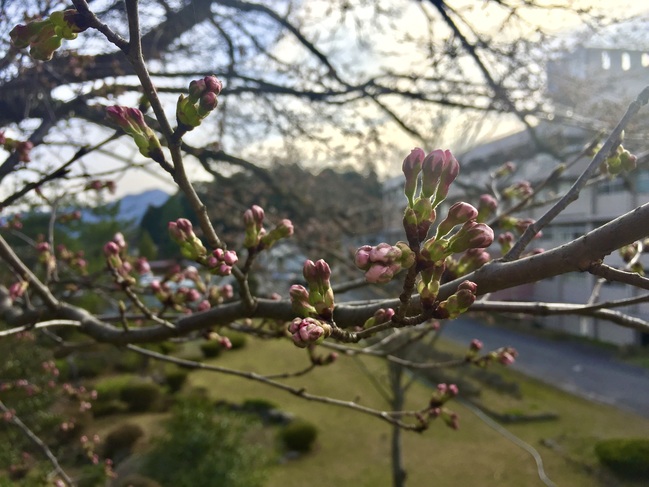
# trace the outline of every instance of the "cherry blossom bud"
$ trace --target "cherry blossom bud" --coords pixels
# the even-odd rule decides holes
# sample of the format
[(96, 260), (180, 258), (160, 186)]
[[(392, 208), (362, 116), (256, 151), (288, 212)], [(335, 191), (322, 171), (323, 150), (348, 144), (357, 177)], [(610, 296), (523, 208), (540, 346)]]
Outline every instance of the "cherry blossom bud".
[(465, 281), (458, 286), (458, 290), (445, 301), (439, 304), (439, 310), (445, 314), (444, 318), (453, 319), (463, 313), (475, 302), (477, 290), (477, 285), (470, 281)]
[(293, 225), (291, 221), (287, 219), (283, 219), (277, 226), (268, 233), (262, 236), (261, 235), (260, 243), (263, 249), (268, 249), (281, 239), (287, 238), (293, 235), (294, 231)]
[(143, 275), (150, 274), (151, 272), (151, 268), (149, 263), (146, 257), (140, 257), (136, 260), (135, 265), (135, 269), (138, 274)]
[(119, 255), (120, 251), (118, 244), (113, 241), (110, 241), (103, 246), (104, 253), (107, 257)]
[(498, 206), (498, 202), (492, 195), (486, 194), (482, 194), (479, 199), (478, 210), (478, 215), (476, 219), (479, 222), (483, 222), (490, 218), (493, 214), (494, 215)]
[(512, 247), (514, 240), (514, 235), (510, 232), (506, 232), (499, 235), (498, 240), (499, 246), (500, 244), (501, 251), (503, 255), (507, 253)]
[(243, 217), (245, 229), (245, 233), (244, 246), (249, 249), (257, 247), (263, 234), (264, 209), (257, 205), (253, 205), (251, 208), (245, 211)]
[(217, 96), (221, 93), (222, 83), (215, 76), (209, 76), (202, 79), (191, 81), (188, 90), (189, 96), (187, 97), (181, 94), (178, 100), (176, 110), (176, 116), (179, 127), (186, 131), (191, 130), (200, 125), (203, 119), (218, 106), (218, 101)]
[(474, 352), (479, 352), (483, 347), (483, 342), (477, 339), (473, 339), (471, 342), (470, 346), (470, 350)]
[(355, 256), (354, 262), (357, 267), (362, 270), (367, 270), (371, 265), (370, 257), (370, 253), (373, 247), (369, 245), (364, 245), (357, 250)]
[(451, 232), (452, 229), (456, 226), (476, 219), (478, 215), (478, 210), (468, 203), (462, 202), (458, 202), (451, 206), (449, 209), (446, 219), (439, 224), (436, 236), (444, 236)]
[(511, 162), (507, 162), (500, 166), (496, 169), (492, 176), (495, 178), (500, 178), (505, 177), (515, 172), (517, 167), (515, 163)]
[(404, 160), (402, 164), (402, 170), (405, 176), (406, 181), (405, 183), (404, 192), (408, 200), (410, 208), (414, 205), (414, 197), (416, 192), (419, 174), (422, 169), (422, 163), (425, 157), (425, 152), (419, 148), (414, 148), (411, 152)]
[(108, 119), (119, 126), (125, 132), (132, 137), (142, 155), (155, 161), (160, 162), (164, 161), (164, 154), (160, 143), (156, 135), (153, 131), (146, 123), (143, 115), (141, 111), (135, 108), (119, 106), (111, 106), (106, 108), (106, 112)]
[(230, 284), (226, 284), (222, 286), (221, 285), (220, 292), (224, 299), (232, 299), (234, 295), (234, 293), (233, 286)]
[(458, 232), (449, 239), (449, 249), (454, 253), (463, 252), (470, 248), (484, 248), (488, 247), (493, 243), (494, 237), (494, 232), (490, 227), (483, 223), (477, 223), (472, 221), (464, 224)]
[(197, 307), (197, 311), (201, 312), (209, 310), (211, 307), (211, 305), (209, 301), (208, 300), (204, 300), (200, 302)]
[(331, 334), (331, 326), (328, 324), (312, 318), (296, 318), (291, 323), (288, 329), (292, 336), (291, 337), (297, 347), (304, 348), (312, 344), (319, 343)]
[(385, 309), (381, 308), (375, 312), (372, 318), (370, 318), (364, 323), (363, 328), (367, 328), (388, 322), (392, 319), (396, 312), (391, 308), (387, 308)]

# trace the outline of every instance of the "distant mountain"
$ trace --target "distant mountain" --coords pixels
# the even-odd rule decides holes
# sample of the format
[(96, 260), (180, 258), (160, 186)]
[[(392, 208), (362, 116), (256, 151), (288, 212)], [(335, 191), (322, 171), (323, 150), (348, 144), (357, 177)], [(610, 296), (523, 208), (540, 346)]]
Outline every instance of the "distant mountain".
[[(113, 202), (120, 204), (116, 219), (120, 221), (128, 221), (132, 222), (136, 225), (140, 224), (143, 217), (149, 207), (160, 207), (169, 199), (170, 195), (162, 190), (155, 189), (136, 194), (127, 195), (120, 199)], [(97, 215), (90, 210), (82, 210), (82, 220), (88, 223), (97, 223), (105, 218)]]
[(154, 189), (137, 194), (124, 196), (120, 201), (120, 208), (118, 218), (120, 220), (134, 220), (136, 224), (140, 223), (143, 216), (150, 206), (157, 207), (161, 206), (169, 199), (170, 195), (162, 190)]

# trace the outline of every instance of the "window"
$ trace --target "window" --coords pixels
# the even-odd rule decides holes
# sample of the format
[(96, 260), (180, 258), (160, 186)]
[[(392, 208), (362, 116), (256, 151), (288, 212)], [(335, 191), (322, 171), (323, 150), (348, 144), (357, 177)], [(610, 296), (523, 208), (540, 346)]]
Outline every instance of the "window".
[(609, 53), (605, 51), (602, 51), (601, 56), (601, 64), (603, 69), (605, 70), (609, 70), (611, 66), (611, 59)]
[(641, 63), (643, 67), (649, 67), (649, 53), (643, 53), (641, 59)]
[(631, 58), (629, 53), (628, 52), (624, 52), (621, 56), (621, 64), (622, 70), (627, 71), (631, 68)]

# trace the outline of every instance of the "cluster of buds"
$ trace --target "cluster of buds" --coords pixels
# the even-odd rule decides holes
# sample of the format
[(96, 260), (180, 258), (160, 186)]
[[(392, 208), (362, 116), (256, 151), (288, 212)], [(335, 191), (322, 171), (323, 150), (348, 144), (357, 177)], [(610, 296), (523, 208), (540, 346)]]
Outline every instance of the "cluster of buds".
[(20, 214), (15, 214), (0, 223), (0, 228), (18, 230), (22, 229), (23, 225), (22, 218)]
[(519, 199), (523, 199), (533, 194), (533, 189), (531, 185), (528, 181), (521, 181), (506, 187), (508, 188), (503, 189), (501, 193), (503, 198), (509, 200)]
[[(453, 235), (437, 236), (433, 237), (423, 243), (422, 248), (422, 255), (428, 262), (435, 263), (443, 262), (449, 256), (455, 253), (461, 253), (470, 249), (481, 248), (487, 248), (493, 243), (494, 237), (494, 232), (489, 226), (483, 223), (479, 223), (474, 220), (466, 221)], [(472, 205), (465, 204), (467, 207)]]
[(110, 180), (92, 180), (87, 183), (83, 189), (88, 190), (99, 191), (104, 189), (108, 190), (112, 194), (114, 194), (116, 189), (116, 185), (114, 181)]
[[(485, 367), (491, 363), (495, 362), (507, 366), (513, 364), (518, 356), (518, 352), (512, 347), (503, 347), (477, 358), (478, 351), (482, 348), (482, 343), (478, 340), (473, 340), (469, 353), (467, 355), (467, 360), (476, 365), (481, 367)], [(476, 348), (474, 352), (474, 342), (476, 342), (476, 347), (479, 343), (479, 348)]]
[(54, 271), (56, 267), (56, 259), (48, 242), (40, 242), (36, 244), (36, 249), (38, 253), (38, 259), (40, 263), (44, 266), (48, 274)]
[(82, 216), (81, 211), (77, 210), (66, 213), (64, 213), (58, 216), (58, 221), (61, 223), (67, 223), (80, 220)]
[(452, 273), (457, 277), (465, 275), (478, 269), (487, 263), (491, 261), (491, 255), (484, 248), (473, 248), (468, 250), (456, 261), (447, 258), (447, 266)]
[(301, 348), (305, 348), (310, 345), (321, 343), (326, 338), (330, 335), (332, 330), (331, 325), (311, 317), (305, 318), (295, 318), (289, 325), (288, 330), (295, 345)]
[(152, 129), (146, 124), (143, 114), (139, 109), (115, 105), (106, 108), (107, 118), (121, 128), (126, 133), (132, 137), (140, 152), (145, 157), (150, 158), (159, 163), (164, 161), (165, 159), (160, 142)]
[(243, 217), (245, 231), (244, 246), (252, 252), (257, 252), (270, 248), (280, 240), (292, 236), (294, 232), (294, 228), (292, 222), (286, 218), (282, 220), (271, 230), (267, 232), (263, 225), (265, 216), (264, 209), (257, 205), (254, 205), (245, 211)]
[[(420, 148), (416, 148), (403, 160), (402, 169), (406, 179), (404, 190), (408, 203), (404, 217), (404, 226), (409, 243), (417, 243), (425, 239), (429, 229), (436, 217), (435, 208), (447, 197), (450, 186), (459, 173), (459, 164), (450, 151), (436, 150), (427, 155)], [(416, 191), (420, 188), (418, 197)]]
[(33, 143), (30, 141), (19, 141), (5, 136), (4, 132), (0, 131), (0, 145), (7, 151), (16, 153), (20, 162), (27, 163), (31, 161), (30, 153), (33, 148)]
[(516, 164), (510, 161), (505, 163), (500, 166), (492, 173), (491, 172), (491, 177), (495, 179), (498, 178), (504, 178), (511, 175), (515, 172), (517, 168)]
[[(507, 216), (500, 219), (499, 222), (500, 227), (504, 230), (508, 230), (515, 231), (518, 235), (522, 235), (526, 231), (529, 226), (534, 224), (536, 220), (529, 218), (519, 218)], [(535, 234), (534, 238), (539, 238), (542, 236), (542, 232), (540, 231)]]
[(455, 397), (459, 394), (459, 390), (456, 384), (451, 384), (441, 383), (437, 385), (436, 390), (432, 394), (429, 404), (429, 408), (437, 408), (442, 406), (449, 400)]
[(168, 222), (168, 230), (172, 240), (180, 246), (181, 253), (185, 258), (197, 261), (201, 261), (206, 257), (207, 251), (206, 249), (198, 237), (194, 233), (192, 224), (188, 219), (180, 218), (173, 222)]
[(127, 245), (123, 235), (119, 232), (114, 235), (113, 239), (105, 244), (103, 248), (104, 253), (108, 267), (113, 270), (129, 285), (135, 284), (135, 279), (130, 274), (133, 269), (133, 267), (129, 261), (125, 260)]
[(440, 318), (444, 318), (453, 319), (463, 313), (475, 302), (477, 290), (477, 285), (470, 281), (465, 281), (459, 285), (457, 291), (446, 300), (440, 303), (438, 307), (438, 313)]
[(207, 76), (202, 79), (190, 81), (188, 98), (181, 94), (177, 103), (176, 115), (179, 126), (182, 130), (188, 131), (198, 126), (207, 115), (217, 107), (218, 103), (218, 96), (222, 89), (222, 84), (220, 80), (213, 76)]
[(227, 337), (219, 334), (211, 329), (207, 329), (201, 334), (207, 341), (218, 342), (221, 348), (228, 350), (231, 350), (233, 347), (231, 340)]
[(233, 265), (238, 261), (238, 257), (235, 251), (231, 250), (225, 251), (217, 247), (212, 253), (211, 256), (206, 259), (206, 264), (212, 273), (221, 276), (226, 276), (231, 274)]
[(416, 259), (415, 254), (406, 242), (398, 242), (393, 246), (386, 243), (382, 243), (376, 246), (365, 245), (359, 248), (355, 255), (355, 265), (360, 269), (365, 271), (366, 280), (371, 283), (387, 283), (398, 273), (403, 269), (407, 269), (414, 265)]
[(14, 302), (22, 297), (26, 291), (29, 285), (28, 281), (21, 280), (11, 284), (8, 289), (9, 293), (9, 297), (13, 303)]
[(385, 308), (381, 308), (375, 312), (373, 316), (365, 321), (363, 328), (365, 329), (388, 322), (392, 319), (396, 312), (391, 308), (383, 309)]
[(309, 288), (308, 291), (304, 286), (298, 285), (291, 286), (290, 291), (290, 297), (292, 304), (293, 311), (298, 315), (303, 317), (316, 316), (329, 321), (333, 315), (334, 305), (334, 294), (330, 284), (331, 270), (329, 266), (324, 260), (321, 259), (316, 262), (309, 260), (306, 261), (303, 268), (303, 274)]
[(609, 156), (602, 164), (600, 168), (601, 172), (613, 176), (625, 172), (629, 172), (635, 169), (637, 165), (637, 157), (631, 153), (620, 144), (614, 153)]
[(59, 258), (63, 261), (72, 269), (85, 275), (87, 272), (87, 262), (85, 258), (85, 252), (81, 250), (74, 252), (70, 250), (63, 244), (59, 244), (57, 247), (57, 251)]
[(18, 49), (30, 47), (30, 56), (35, 59), (48, 62), (53, 56), (53, 54), (62, 44), (63, 39), (72, 40), (76, 38), (78, 33), (86, 30), (88, 26), (82, 14), (73, 9), (53, 12), (48, 19), (30, 22), (25, 25), (20, 24), (11, 31), (10, 35), (13, 46)]

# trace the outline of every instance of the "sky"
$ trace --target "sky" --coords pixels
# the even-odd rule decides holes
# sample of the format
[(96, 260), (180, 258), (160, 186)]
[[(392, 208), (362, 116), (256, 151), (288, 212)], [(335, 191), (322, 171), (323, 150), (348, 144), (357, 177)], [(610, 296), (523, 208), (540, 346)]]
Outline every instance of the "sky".
[[(129, 171), (126, 177), (118, 181), (117, 197), (141, 192), (148, 189), (161, 189), (171, 192), (175, 192), (175, 185), (168, 175), (153, 167), (152, 171), (148, 170)], [(569, 3), (575, 8), (592, 6), (612, 15), (638, 15), (649, 8), (644, 1), (620, 0), (593, 0), (585, 1), (577, 0)], [(573, 32), (579, 26), (577, 17), (562, 11), (549, 9), (545, 12), (536, 10), (530, 14), (530, 20), (543, 25), (545, 29), (560, 33)], [(502, 21), (502, 14), (492, 9), (483, 8), (486, 2), (471, 0), (459, 0), (454, 4), (464, 8), (472, 6), (472, 10), (464, 12), (468, 19), (487, 32)], [(116, 164), (130, 163), (134, 161), (143, 162), (145, 161), (125, 138), (109, 147), (110, 152), (124, 155), (126, 160), (115, 163), (100, 155), (87, 163), (89, 167), (111, 168)], [(408, 29), (420, 29), (424, 26), (419, 9), (414, 7), (405, 13), (404, 24)], [(198, 164), (188, 159), (187, 167), (189, 176), (194, 180), (205, 180), (211, 178)], [(292, 56), (297, 54), (290, 44), (290, 36), (287, 36), (277, 47), (277, 56)], [(489, 136), (494, 137), (513, 131), (519, 125), (501, 121), (498, 125), (499, 129), (488, 134), (483, 133), (481, 137)], [(350, 54), (351, 64), (368, 68), (374, 60), (355, 55), (352, 49), (346, 49)], [(393, 131), (394, 143), (398, 145), (403, 144), (404, 151), (411, 149), (411, 139), (397, 131)], [(327, 3), (315, 1), (307, 4), (317, 13), (317, 9), (323, 7)], [(343, 36), (339, 42), (341, 46), (354, 45)], [(562, 0), (548, 0), (547, 4), (560, 4)], [(412, 61), (405, 52), (402, 61), (407, 62)], [(271, 141), (264, 141), (268, 144), (278, 143)], [(382, 43), (388, 40), (378, 38)], [(453, 143), (452, 139), (448, 141), (449, 145)], [(55, 157), (53, 150), (51, 157)], [(222, 96), (227, 96), (227, 91)]]

